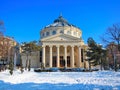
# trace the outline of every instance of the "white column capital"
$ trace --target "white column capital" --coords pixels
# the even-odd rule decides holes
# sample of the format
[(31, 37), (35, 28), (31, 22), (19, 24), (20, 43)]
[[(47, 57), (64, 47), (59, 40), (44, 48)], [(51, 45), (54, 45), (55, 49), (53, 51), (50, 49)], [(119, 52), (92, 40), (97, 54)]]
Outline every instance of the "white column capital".
[(56, 47), (59, 48), (61, 46), (57, 45)]
[(52, 46), (54, 45), (49, 45), (50, 48), (54, 47)]
[(82, 48), (81, 45), (76, 46), (79, 48)]
[(45, 48), (47, 46), (43, 45), (42, 44), (42, 48)]
[(67, 46), (68, 45), (64, 45), (65, 49)]
[(72, 45), (70, 46), (73, 48), (76, 46)]

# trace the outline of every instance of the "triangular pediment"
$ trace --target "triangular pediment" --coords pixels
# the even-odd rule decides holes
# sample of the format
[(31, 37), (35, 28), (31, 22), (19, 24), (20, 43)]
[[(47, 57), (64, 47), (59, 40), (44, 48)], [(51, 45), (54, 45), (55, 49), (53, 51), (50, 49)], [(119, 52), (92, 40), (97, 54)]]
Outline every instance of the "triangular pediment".
[(68, 41), (79, 40), (81, 39), (70, 35), (64, 34), (58, 34), (56, 35), (51, 36), (41, 39), (41, 41)]

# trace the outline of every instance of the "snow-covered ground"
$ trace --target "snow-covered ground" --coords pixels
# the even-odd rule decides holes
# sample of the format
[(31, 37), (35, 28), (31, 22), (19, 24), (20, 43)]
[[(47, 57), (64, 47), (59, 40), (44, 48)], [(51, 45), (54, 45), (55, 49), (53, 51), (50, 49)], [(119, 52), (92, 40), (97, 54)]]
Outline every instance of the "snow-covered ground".
[(25, 71), (22, 75), (19, 70), (14, 71), (14, 74), (12, 76), (10, 75), (8, 69), (7, 71), (1, 72), (0, 73), (0, 90), (120, 90), (120, 72), (108, 71), (89, 72), (46, 72), (38, 73), (33, 71), (27, 72), (29, 71)]

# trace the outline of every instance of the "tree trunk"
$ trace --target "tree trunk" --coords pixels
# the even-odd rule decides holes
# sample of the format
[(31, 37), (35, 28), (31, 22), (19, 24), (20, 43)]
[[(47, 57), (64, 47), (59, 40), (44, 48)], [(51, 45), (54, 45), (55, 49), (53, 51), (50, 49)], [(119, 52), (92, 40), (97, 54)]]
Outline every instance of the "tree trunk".
[(27, 53), (27, 57), (25, 69), (26, 71), (28, 67), (28, 55)]
[(114, 70), (117, 71), (117, 65), (115, 53), (114, 55)]
[(32, 70), (31, 69), (31, 60), (29, 59), (28, 71)]
[(91, 64), (89, 60), (88, 59), (89, 67), (89, 71), (91, 71)]
[(101, 57), (100, 64), (100, 69), (102, 72), (102, 65), (103, 67), (102, 63), (102, 59)]

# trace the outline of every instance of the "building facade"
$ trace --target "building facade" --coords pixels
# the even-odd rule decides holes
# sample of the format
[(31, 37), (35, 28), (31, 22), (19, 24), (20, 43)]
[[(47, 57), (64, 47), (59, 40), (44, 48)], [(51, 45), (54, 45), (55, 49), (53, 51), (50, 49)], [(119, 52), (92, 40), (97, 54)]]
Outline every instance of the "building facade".
[(109, 61), (107, 62), (109, 62), (109, 66), (110, 68), (114, 68), (115, 63), (117, 66), (117, 68), (120, 68), (120, 51), (118, 49), (118, 45), (113, 42), (111, 43), (107, 46), (108, 56), (107, 56)]
[(64, 67), (68, 68), (83, 67), (87, 68), (88, 67), (88, 63), (85, 60), (84, 49), (85, 51), (86, 45), (85, 46), (84, 41), (82, 39), (82, 33), (81, 29), (71, 24), (61, 16), (59, 16), (53, 23), (43, 28), (40, 32), (40, 36), (41, 36), (40, 40), (40, 44), (42, 47), (42, 54), (40, 54), (42, 58), (40, 58), (40, 62), (42, 62), (45, 67), (60, 67), (58, 68)]
[(16, 45), (16, 41), (12, 38), (1, 35), (0, 36), (0, 64), (7, 64), (5, 63), (9, 62), (10, 58), (13, 59), (14, 57), (14, 48)]

